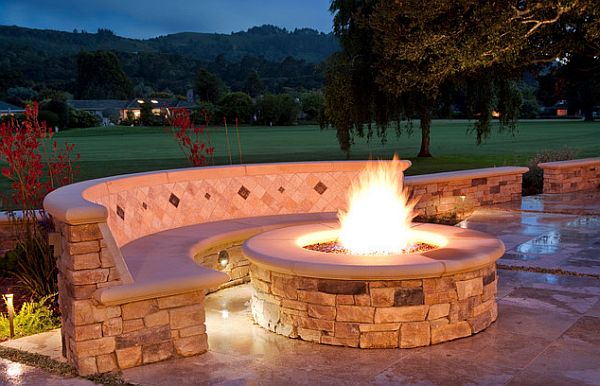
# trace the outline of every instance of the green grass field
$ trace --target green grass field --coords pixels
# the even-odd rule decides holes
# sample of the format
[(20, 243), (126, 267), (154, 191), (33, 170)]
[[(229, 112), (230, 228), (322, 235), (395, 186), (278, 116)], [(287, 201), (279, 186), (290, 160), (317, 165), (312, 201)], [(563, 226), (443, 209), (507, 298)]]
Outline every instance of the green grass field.
[[(414, 135), (397, 137), (392, 129), (388, 134), (387, 143), (383, 144), (377, 137), (368, 142), (363, 138), (357, 138), (351, 152), (351, 159), (390, 158), (395, 151), (401, 158), (413, 160), (413, 166), (408, 170), (408, 174), (417, 174), (494, 166), (523, 165), (537, 152), (547, 149), (559, 149), (566, 146), (578, 151), (577, 158), (600, 156), (600, 122), (560, 121), (524, 121), (519, 123), (519, 131), (514, 135), (494, 132), (490, 139), (481, 145), (477, 145), (473, 134), (466, 133), (471, 123), (460, 120), (439, 120), (432, 123), (431, 151), (434, 157), (429, 159), (415, 159), (420, 143), (419, 122), (414, 122)], [(76, 151), (81, 153), (79, 180), (143, 171), (184, 167), (189, 166), (172, 136), (161, 127), (121, 127), (117, 126), (67, 130), (56, 135), (57, 140), (76, 144)], [(339, 150), (334, 129), (322, 130), (317, 126), (265, 127), (248, 126), (239, 129), (244, 163), (320, 160), (344, 160), (346, 155)], [(210, 132), (215, 149), (215, 164), (229, 164), (224, 127), (213, 127)], [(229, 128), (233, 163), (239, 163), (236, 135)], [(1, 176), (0, 189), (5, 193), (9, 183)]]

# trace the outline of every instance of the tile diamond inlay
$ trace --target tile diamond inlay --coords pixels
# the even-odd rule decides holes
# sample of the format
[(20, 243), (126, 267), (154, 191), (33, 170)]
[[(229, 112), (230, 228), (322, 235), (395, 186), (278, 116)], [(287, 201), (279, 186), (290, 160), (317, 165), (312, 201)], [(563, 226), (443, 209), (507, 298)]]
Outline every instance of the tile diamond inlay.
[(119, 217), (123, 220), (124, 220), (125, 214), (124, 209), (118, 205), (116, 207), (116, 212)]
[(203, 196), (208, 200), (210, 200), (211, 196), (208, 192)]
[(174, 194), (172, 192), (169, 198), (169, 202), (174, 206), (177, 208), (180, 202), (180, 199)]
[(323, 182), (319, 181), (314, 187), (314, 189), (318, 194), (322, 195), (327, 189), (327, 187)]
[(238, 193), (244, 200), (246, 200), (250, 194), (250, 192), (246, 187), (242, 185), (239, 190)]
[(280, 186), (278, 190), (281, 194), (282, 193), (285, 191), (285, 188), (282, 186)]
[(144, 203), (143, 201), (142, 205), (143, 209), (147, 209), (148, 207), (148, 206), (145, 201)]

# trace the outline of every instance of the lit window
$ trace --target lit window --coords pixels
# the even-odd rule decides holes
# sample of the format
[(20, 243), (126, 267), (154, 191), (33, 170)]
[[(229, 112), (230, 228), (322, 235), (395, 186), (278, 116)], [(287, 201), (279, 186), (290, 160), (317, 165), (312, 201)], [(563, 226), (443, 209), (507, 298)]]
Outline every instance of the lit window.
[(144, 100), (139, 99), (138, 98), (137, 103), (141, 104), (145, 103)]
[(153, 99), (152, 98), (151, 103), (156, 104), (158, 104), (158, 101)]

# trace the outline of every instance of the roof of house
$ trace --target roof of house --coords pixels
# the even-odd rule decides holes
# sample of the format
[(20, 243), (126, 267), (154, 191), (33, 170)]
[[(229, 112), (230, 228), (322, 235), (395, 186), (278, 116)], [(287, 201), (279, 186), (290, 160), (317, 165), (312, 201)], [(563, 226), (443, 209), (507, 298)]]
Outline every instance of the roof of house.
[(25, 111), (24, 108), (19, 107), (2, 101), (0, 101), (0, 111), (5, 112), (23, 112)]
[(93, 110), (118, 109), (122, 109), (127, 105), (128, 101), (125, 100), (108, 99), (104, 100), (70, 100), (66, 103), (71, 107), (75, 109), (82, 110)]
[(179, 102), (186, 102), (184, 101), (180, 101), (176, 99), (172, 98), (135, 98), (127, 104), (125, 108), (130, 109), (140, 109), (143, 103), (150, 103), (153, 108), (165, 108), (182, 107), (186, 106), (179, 106)]
[(173, 107), (184, 108), (192, 108), (197, 107), (196, 103), (185, 100), (177, 100), (176, 106)]

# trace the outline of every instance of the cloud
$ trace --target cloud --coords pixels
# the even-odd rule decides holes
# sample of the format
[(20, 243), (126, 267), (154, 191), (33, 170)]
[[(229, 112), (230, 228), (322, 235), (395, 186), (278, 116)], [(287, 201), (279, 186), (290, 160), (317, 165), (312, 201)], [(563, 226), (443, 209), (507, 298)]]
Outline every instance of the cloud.
[(255, 25), (271, 24), (290, 29), (307, 27), (326, 32), (331, 31), (332, 18), (328, 10), (330, 0), (305, 0), (301, 1), (279, 0), (223, 0), (211, 1), (177, 0), (173, 1), (155, 0), (55, 0), (51, 2), (44, 0), (0, 0), (0, 8), (4, 9), (0, 14), (0, 24), (15, 25), (37, 28), (66, 30), (81, 29), (93, 32), (100, 28), (109, 28), (119, 35), (137, 38), (148, 38), (176, 32), (205, 32), (228, 33), (247, 29)]

